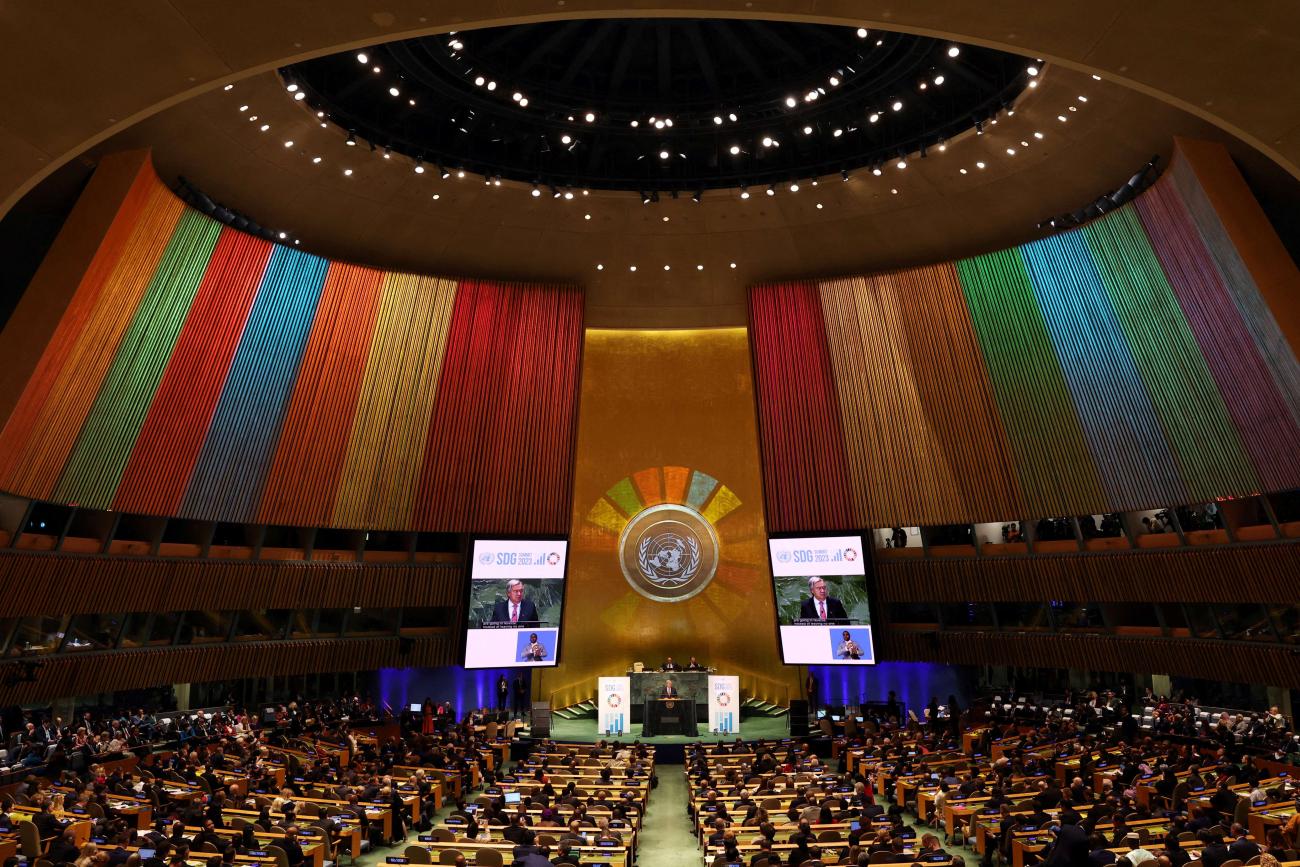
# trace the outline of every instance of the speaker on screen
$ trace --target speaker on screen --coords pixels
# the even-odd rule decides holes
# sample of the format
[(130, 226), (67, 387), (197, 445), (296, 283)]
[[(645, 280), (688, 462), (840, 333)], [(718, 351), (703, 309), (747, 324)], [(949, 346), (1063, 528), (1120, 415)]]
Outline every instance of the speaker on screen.
[(790, 733), (792, 737), (800, 737), (809, 735), (809, 709), (808, 702), (803, 699), (792, 699), (790, 705), (789, 713)]

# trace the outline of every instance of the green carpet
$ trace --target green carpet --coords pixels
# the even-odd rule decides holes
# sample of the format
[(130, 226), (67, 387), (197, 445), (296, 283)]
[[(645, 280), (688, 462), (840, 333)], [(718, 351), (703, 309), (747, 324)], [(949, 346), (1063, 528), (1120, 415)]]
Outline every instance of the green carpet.
[[(581, 742), (594, 742), (604, 737), (596, 731), (596, 720), (590, 717), (568, 720), (553, 716), (551, 723), (551, 738), (558, 741)], [(788, 737), (788, 720), (786, 716), (774, 717), (755, 716), (742, 721), (740, 731), (724, 737), (728, 741), (738, 736), (748, 739), (768, 738), (775, 739)], [(719, 736), (708, 734), (707, 725), (699, 726), (699, 733), (696, 737), (678, 736), (658, 736), (644, 739), (641, 735), (642, 725), (632, 724), (624, 740), (639, 738), (648, 744), (683, 744), (702, 740), (717, 740)]]

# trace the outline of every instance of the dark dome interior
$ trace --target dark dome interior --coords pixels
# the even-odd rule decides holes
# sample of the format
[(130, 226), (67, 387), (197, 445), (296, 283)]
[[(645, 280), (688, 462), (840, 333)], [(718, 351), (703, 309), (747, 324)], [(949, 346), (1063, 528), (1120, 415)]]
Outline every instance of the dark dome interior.
[(1037, 72), (1035, 61), (1003, 52), (907, 34), (841, 27), (759, 21), (625, 19), (574, 21), (492, 28), (388, 43), (285, 67), (281, 75), (309, 109), (353, 134), (360, 145), (383, 148), (433, 166), (550, 186), (673, 192), (797, 180), (848, 171), (923, 152), (1008, 108)]

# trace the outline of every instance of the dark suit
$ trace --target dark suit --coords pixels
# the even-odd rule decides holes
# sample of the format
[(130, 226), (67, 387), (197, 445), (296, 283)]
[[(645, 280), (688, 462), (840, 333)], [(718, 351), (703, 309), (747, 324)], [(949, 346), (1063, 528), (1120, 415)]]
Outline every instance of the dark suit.
[[(526, 598), (519, 603), (518, 624), (536, 625), (539, 621), (538, 614), (535, 604), (530, 600)], [(510, 604), (508, 599), (498, 599), (494, 604), (490, 619), (491, 623), (510, 623)]]
[[(827, 622), (845, 622), (849, 619), (847, 613), (840, 599), (829, 596), (824, 600), (827, 614)], [(807, 620), (820, 620), (815, 599), (810, 596), (801, 603), (800, 618)]]
[(674, 698), (679, 696), (680, 694), (675, 686), (671, 686), (665, 685), (660, 692), (660, 698)]
[(1088, 867), (1090, 850), (1088, 835), (1082, 828), (1076, 825), (1062, 825), (1045, 863), (1049, 867)]

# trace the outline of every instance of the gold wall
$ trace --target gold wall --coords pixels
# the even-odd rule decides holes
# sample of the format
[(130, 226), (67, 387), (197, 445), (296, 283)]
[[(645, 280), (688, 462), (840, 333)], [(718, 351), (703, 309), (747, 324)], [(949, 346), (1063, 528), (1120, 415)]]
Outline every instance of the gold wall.
[[(567, 594), (560, 666), (539, 672), (534, 694), (560, 708), (594, 696), (598, 676), (623, 674), (634, 660), (656, 667), (668, 654), (684, 664), (691, 654), (725, 674), (739, 675), (744, 695), (785, 703), (797, 692), (799, 670), (780, 664), (766, 548), (755, 407), (747, 331), (741, 328), (666, 331), (588, 329), (585, 338)], [(680, 602), (655, 602), (634, 591), (620, 568), (617, 549), (618, 533), (639, 510), (664, 502), (692, 503), (714, 525), (721, 549), (715, 578), (697, 595)]]

